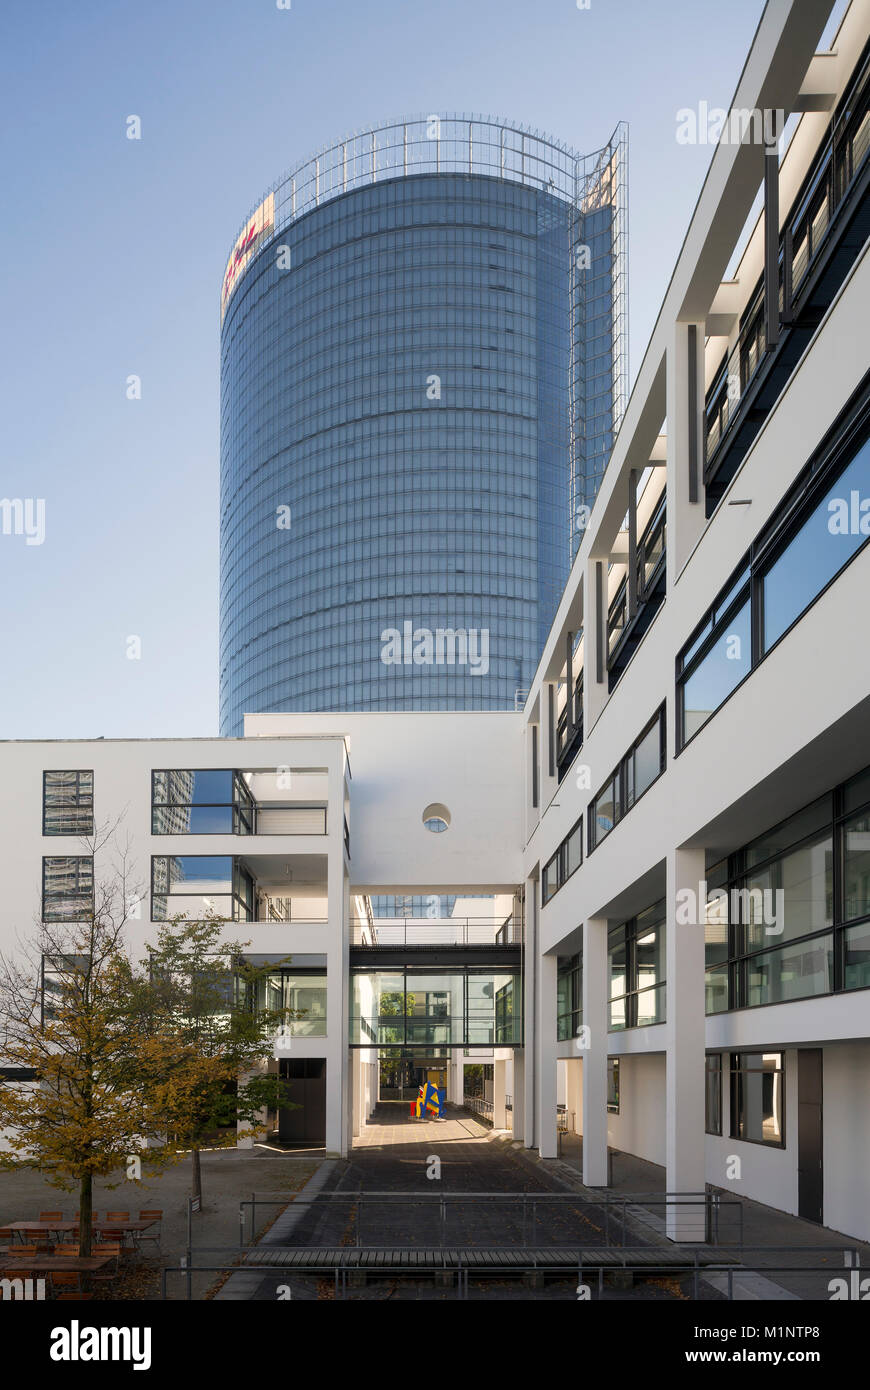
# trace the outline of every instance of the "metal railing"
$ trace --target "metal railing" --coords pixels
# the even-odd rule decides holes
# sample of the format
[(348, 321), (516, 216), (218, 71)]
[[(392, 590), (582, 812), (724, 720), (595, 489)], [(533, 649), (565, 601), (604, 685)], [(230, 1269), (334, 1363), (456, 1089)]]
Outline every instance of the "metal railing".
[(493, 1103), (484, 1097), (464, 1095), (463, 1100), (463, 1107), (482, 1118), (489, 1123), (493, 1124)]
[[(250, 1233), (253, 1241), (258, 1209), (293, 1204), (294, 1212), (303, 1212), (332, 1229), (331, 1236), (337, 1244), (381, 1249), (384, 1217), (401, 1233), (392, 1243), (395, 1248), (436, 1247), (486, 1244), (492, 1250), (533, 1246), (538, 1249), (587, 1246), (621, 1248), (627, 1244), (626, 1235), (637, 1238), (637, 1226), (670, 1217), (681, 1241), (743, 1249), (743, 1203), (737, 1198), (724, 1198), (714, 1189), (698, 1193), (606, 1194), (591, 1198), (576, 1193), (522, 1192), (494, 1193), (320, 1193), (307, 1197), (252, 1195), (239, 1203), (240, 1247), (244, 1245), (247, 1223), (245, 1213), (250, 1208)], [(491, 1239), (484, 1232), (491, 1227), (495, 1233)]]
[[(353, 1248), (256, 1246), (233, 1251), (228, 1247), (203, 1247), (192, 1249), (179, 1265), (164, 1266), (161, 1275), (161, 1299), (168, 1298), (168, 1275), (185, 1275), (187, 1300), (192, 1299), (193, 1274), (239, 1274), (274, 1279), (284, 1285), (290, 1280), (316, 1279), (320, 1286), (325, 1276), (332, 1275), (334, 1299), (345, 1300), (349, 1288), (358, 1287), (368, 1278), (406, 1279), (417, 1285), (427, 1281), (453, 1288), (458, 1299), (467, 1299), (470, 1282), (547, 1276), (570, 1284), (572, 1301), (582, 1287), (592, 1293), (594, 1276), (601, 1299), (607, 1275), (643, 1279), (691, 1279), (691, 1300), (701, 1299), (703, 1283), (724, 1295), (726, 1301), (758, 1300), (758, 1293), (745, 1293), (741, 1286), (746, 1276), (774, 1280), (784, 1275), (793, 1283), (808, 1281), (805, 1293), (794, 1297), (816, 1301), (834, 1298), (834, 1283), (855, 1286), (854, 1299), (860, 1298), (860, 1269), (855, 1248), (817, 1246), (747, 1247), (740, 1260), (714, 1259), (705, 1248), (681, 1249), (675, 1259), (672, 1247), (641, 1246), (565, 1251), (571, 1261), (558, 1257), (558, 1251), (527, 1250), (499, 1265), (497, 1251), (485, 1246), (474, 1249), (449, 1248), (424, 1252), (434, 1257), (425, 1265), (418, 1250), (413, 1265), (399, 1264), (395, 1247), (381, 1247), (362, 1252)], [(818, 1262), (788, 1263), (765, 1259), (746, 1263), (743, 1257), (754, 1253), (762, 1256), (811, 1254)], [(194, 1255), (235, 1255), (222, 1261), (193, 1264)], [(845, 1260), (841, 1266), (830, 1263), (831, 1256)], [(303, 1256), (304, 1263), (293, 1263), (293, 1256)], [(273, 1262), (262, 1257), (274, 1250)], [(360, 1255), (372, 1255), (372, 1262), (361, 1260)], [(251, 1255), (258, 1256), (256, 1263), (245, 1261)]]
[(399, 947), (488, 946), (497, 947), (522, 945), (524, 938), (523, 921), (512, 916), (506, 919), (489, 917), (411, 918), (374, 918), (366, 922), (353, 922), (351, 929), (351, 943), (356, 946), (373, 947)]

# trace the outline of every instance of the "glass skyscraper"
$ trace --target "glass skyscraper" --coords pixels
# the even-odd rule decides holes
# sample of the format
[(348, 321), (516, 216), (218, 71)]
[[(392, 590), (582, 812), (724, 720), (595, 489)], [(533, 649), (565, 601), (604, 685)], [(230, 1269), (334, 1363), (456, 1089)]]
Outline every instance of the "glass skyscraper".
[(535, 132), (480, 117), (430, 116), (389, 123), (329, 147), (281, 180), (248, 218), (230, 254), (221, 298), (221, 733), (240, 734), (244, 712), (356, 709), (510, 708), (528, 688), (590, 506), (605, 466), (626, 393), (626, 136), (621, 126), (604, 149), (584, 158)]

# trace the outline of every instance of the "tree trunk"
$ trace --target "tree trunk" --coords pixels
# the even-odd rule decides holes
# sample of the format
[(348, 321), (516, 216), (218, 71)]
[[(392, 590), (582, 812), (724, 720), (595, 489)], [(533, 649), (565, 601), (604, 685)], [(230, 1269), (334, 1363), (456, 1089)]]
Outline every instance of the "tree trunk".
[(191, 1194), (194, 1199), (199, 1199), (201, 1207), (202, 1188), (201, 1175), (200, 1152), (198, 1148), (194, 1147), (192, 1151), (192, 1183)]
[(93, 1180), (91, 1172), (81, 1176), (80, 1183), (79, 1208), (79, 1256), (88, 1257), (91, 1253), (92, 1231), (92, 1198)]

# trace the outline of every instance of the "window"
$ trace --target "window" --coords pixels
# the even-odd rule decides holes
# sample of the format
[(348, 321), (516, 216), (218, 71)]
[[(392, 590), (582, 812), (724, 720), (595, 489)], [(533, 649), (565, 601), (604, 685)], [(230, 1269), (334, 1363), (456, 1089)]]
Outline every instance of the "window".
[(555, 853), (543, 868), (541, 878), (541, 896), (542, 906), (547, 904), (555, 894), (573, 874), (582, 862), (582, 833), (583, 825), (581, 816), (561, 843)]
[(664, 492), (643, 534), (638, 542), (638, 594), (642, 601), (646, 599), (666, 555), (666, 499)]
[(287, 1016), (281, 1030), (282, 1037), (325, 1037), (327, 1033), (327, 977), (325, 971), (313, 969), (288, 969), (270, 973), (258, 982), (258, 1004), (260, 1009), (272, 1012), (286, 1011)]
[(41, 1026), (58, 1018), (59, 1012), (65, 1004), (75, 1010), (85, 982), (84, 978), (90, 964), (90, 956), (81, 954), (68, 954), (60, 956), (51, 956), (43, 954), (41, 960)]
[(766, 653), (809, 607), (816, 598), (862, 548), (870, 535), (870, 438), (865, 440), (847, 467), (814, 504), (815, 488), (802, 509), (805, 519), (789, 529), (789, 537), (778, 557), (763, 569), (761, 579), (762, 651)]
[(94, 827), (93, 812), (94, 771), (61, 770), (43, 772), (43, 835), (92, 835)]
[(152, 921), (165, 921), (177, 916), (186, 916), (194, 920), (205, 917), (210, 913), (229, 920), (251, 921), (254, 917), (254, 885), (250, 876), (232, 856), (210, 856), (191, 855), (187, 856), (152, 856)]
[(722, 1060), (720, 1054), (706, 1055), (705, 1064), (705, 1128), (707, 1134), (722, 1135)]
[(93, 856), (57, 856), (43, 858), (42, 921), (47, 922), (83, 921), (94, 914)]
[(666, 760), (665, 709), (663, 704), (659, 710), (626, 754), (618, 767), (590, 804), (588, 811), (588, 839), (590, 854), (655, 781), (664, 769)]
[(683, 743), (697, 733), (751, 670), (750, 608), (747, 591), (746, 601), (715, 627), (712, 638), (704, 643), (701, 655), (686, 670), (680, 682)]
[(240, 773), (225, 769), (204, 769), (200, 770), (156, 770), (152, 772), (152, 834), (254, 834), (254, 801)]
[(663, 1022), (665, 1018), (665, 913), (663, 900), (626, 922), (610, 929), (608, 936), (609, 1012), (608, 1030), (615, 1031)]
[(776, 1147), (785, 1147), (784, 1116), (784, 1082), (782, 1053), (756, 1053), (744, 1052), (731, 1054), (731, 1137)]
[(571, 957), (559, 958), (557, 968), (557, 1039), (562, 1041), (578, 1036), (582, 1022), (582, 959), (580, 953)]
[[(855, 900), (850, 900), (849, 844), (853, 826), (861, 823), (862, 812), (845, 814), (846, 790), (837, 788), (707, 870), (708, 899), (706, 914), (706, 1006), (708, 1014), (817, 996), (846, 987), (842, 955), (846, 938), (839, 924), (847, 920)], [(870, 795), (870, 782), (857, 795)]]
[(620, 1110), (619, 1061), (619, 1057), (608, 1057), (607, 1066), (607, 1112), (619, 1114)]
[(682, 749), (860, 551), (870, 536), (870, 394), (865, 386), (863, 396), (852, 403), (804, 469), (797, 483), (752, 545), (751, 550), (677, 656), (677, 695), (678, 749)]

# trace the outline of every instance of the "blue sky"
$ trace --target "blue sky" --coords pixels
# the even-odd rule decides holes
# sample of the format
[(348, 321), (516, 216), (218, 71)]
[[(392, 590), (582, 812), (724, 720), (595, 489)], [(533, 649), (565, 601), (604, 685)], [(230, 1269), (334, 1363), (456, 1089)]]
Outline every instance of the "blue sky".
[[(276, 177), (322, 144), (386, 116), (454, 110), (502, 115), (538, 128), (586, 153), (602, 145), (620, 119), (629, 122), (631, 370), (636, 373), (710, 158), (710, 149), (675, 143), (676, 110), (702, 101), (727, 107), (763, 7), (760, 0), (731, 0), (730, 5), (596, 0), (584, 11), (571, 0), (295, 0), (283, 11), (271, 0), (148, 0), (148, 4), (86, 0), (75, 5), (6, 6), (0, 24), (4, 267), (0, 377), (3, 422), (0, 497), (46, 499), (45, 541), (28, 547), (23, 536), (0, 535), (0, 584), (3, 594), (0, 738), (210, 735), (217, 732), (219, 402), (219, 291), (226, 257), (244, 216)], [(125, 398), (129, 375), (141, 377), (142, 400)], [(141, 117), (142, 140), (126, 139), (126, 119)], [(141, 639), (141, 659), (127, 659), (129, 637)]]

